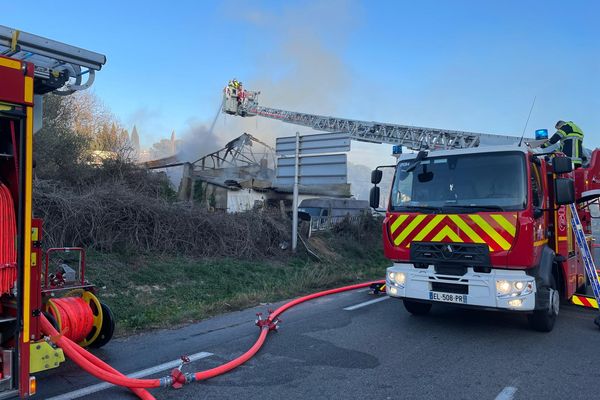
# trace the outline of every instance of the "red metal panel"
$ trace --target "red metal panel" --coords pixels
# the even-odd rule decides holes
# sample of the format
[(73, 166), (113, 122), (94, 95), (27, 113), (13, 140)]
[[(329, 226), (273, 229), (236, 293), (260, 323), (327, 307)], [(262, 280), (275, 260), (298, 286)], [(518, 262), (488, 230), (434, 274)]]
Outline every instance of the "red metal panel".
[(596, 148), (592, 153), (587, 168), (579, 168), (575, 170), (576, 197), (580, 197), (583, 191), (600, 189), (600, 151)]
[(17, 70), (0, 66), (0, 82), (3, 82), (0, 86), (0, 101), (13, 103), (24, 104), (24, 76), (22, 71)]
[[(402, 235), (403, 239), (395, 246), (408, 248), (414, 239), (426, 242), (453, 242), (456, 236), (460, 242), (469, 243), (484, 243), (488, 244), (492, 252), (496, 252), (510, 249), (511, 245), (514, 240), (513, 234), (505, 229), (496, 219), (501, 218), (506, 225), (510, 225), (515, 229), (517, 218), (516, 213), (480, 213), (475, 216), (464, 214), (435, 214), (421, 215), (422, 220), (415, 226), (415, 220), (418, 214), (399, 213), (394, 216), (406, 218), (394, 231), (390, 231), (391, 236), (394, 240)], [(493, 234), (491, 235), (479, 225), (473, 218), (478, 218)], [(457, 222), (469, 230), (470, 235), (461, 229)], [(410, 229), (410, 233), (406, 235), (406, 229)], [(412, 225), (413, 229), (407, 228)]]
[(19, 347), (18, 360), (19, 382), (19, 393), (21, 398), (25, 398), (29, 397), (29, 381), (30, 375), (29, 371), (30, 363), (30, 342), (24, 342), (23, 334), (22, 330), (19, 334)]
[[(443, 242), (450, 243), (456, 241), (464, 243), (486, 243), (490, 249), (490, 260), (495, 267), (509, 268), (515, 267), (522, 268), (533, 265), (534, 260), (532, 255), (533, 241), (532, 227), (534, 219), (525, 217), (525, 212), (484, 212), (473, 214), (454, 214), (450, 215), (440, 214), (395, 213), (389, 212), (384, 222), (384, 248), (386, 257), (393, 260), (406, 261), (410, 260), (410, 243), (414, 240), (429, 242)], [(391, 229), (398, 217), (402, 223), (396, 223), (395, 229)], [(506, 225), (513, 226), (510, 230), (505, 229)], [(461, 226), (465, 227), (469, 232), (464, 231)], [(502, 225), (497, 220), (502, 220)]]
[[(15, 69), (11, 67), (0, 64), (0, 101), (13, 103), (24, 104), (25, 82), (25, 72), (21, 69)], [(2, 59), (6, 60), (15, 61), (5, 57), (0, 56)]]

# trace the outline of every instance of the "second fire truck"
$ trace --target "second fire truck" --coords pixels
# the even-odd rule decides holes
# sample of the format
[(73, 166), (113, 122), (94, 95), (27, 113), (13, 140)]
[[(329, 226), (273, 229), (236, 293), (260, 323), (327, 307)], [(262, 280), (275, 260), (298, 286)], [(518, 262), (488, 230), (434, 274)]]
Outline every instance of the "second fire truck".
[[(515, 145), (404, 154), (397, 163), (383, 229), (384, 253), (394, 264), (387, 270), (386, 283), (387, 295), (403, 299), (405, 308), (412, 314), (420, 315), (428, 313), (434, 303), (448, 303), (464, 306), (525, 313), (532, 328), (541, 331), (551, 331), (559, 314), (561, 300), (568, 299), (577, 292), (585, 292), (587, 284), (583, 255), (574, 238), (569, 205), (575, 202), (584, 232), (591, 242), (591, 217), (588, 204), (600, 196), (600, 150), (595, 150), (582, 168), (573, 170), (571, 160), (561, 154), (541, 154), (524, 145)], [(379, 189), (376, 185), (371, 192), (371, 206), (379, 206)], [(381, 168), (372, 173), (372, 182), (377, 185), (381, 180)]]

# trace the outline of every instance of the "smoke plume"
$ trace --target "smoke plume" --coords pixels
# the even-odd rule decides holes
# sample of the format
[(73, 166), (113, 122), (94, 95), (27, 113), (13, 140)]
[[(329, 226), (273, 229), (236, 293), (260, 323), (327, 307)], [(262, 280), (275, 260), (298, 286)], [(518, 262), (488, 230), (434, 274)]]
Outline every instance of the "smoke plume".
[[(342, 52), (348, 44), (348, 37), (357, 21), (354, 11), (356, 7), (354, 2), (342, 1), (308, 3), (298, 6), (285, 6), (280, 13), (258, 9), (253, 2), (252, 8), (238, 13), (241, 23), (250, 24), (267, 37), (278, 38), (275, 47), (266, 54), (257, 54), (255, 61), (257, 74), (242, 79), (245, 89), (261, 91), (258, 104), (296, 111), (326, 115), (336, 115), (343, 111), (344, 100), (352, 93), (352, 83), (351, 74), (341, 56)], [(296, 130), (308, 131), (304, 128), (262, 118), (243, 118), (226, 116), (224, 124), (217, 124), (218, 136), (231, 138), (233, 133), (248, 132), (270, 144), (274, 144), (276, 137), (295, 134)], [(234, 9), (244, 8), (243, 3), (236, 2)]]

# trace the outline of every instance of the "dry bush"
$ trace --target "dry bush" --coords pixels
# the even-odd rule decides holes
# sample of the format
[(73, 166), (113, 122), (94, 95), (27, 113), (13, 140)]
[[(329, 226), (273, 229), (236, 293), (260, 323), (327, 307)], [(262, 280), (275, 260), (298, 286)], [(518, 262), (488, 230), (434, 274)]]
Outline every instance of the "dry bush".
[(334, 226), (332, 231), (337, 236), (343, 236), (359, 242), (370, 242), (377, 238), (381, 233), (382, 218), (378, 217), (375, 217), (368, 214), (363, 214), (357, 219), (353, 219), (345, 218)]
[(153, 252), (210, 257), (256, 258), (280, 254), (280, 243), (290, 240), (286, 221), (281, 220), (277, 213), (257, 212), (237, 214), (211, 213), (187, 203), (174, 202), (176, 195), (164, 174), (153, 173), (138, 167), (132, 163), (132, 148), (139, 150), (139, 137), (136, 130), (132, 144), (127, 133), (106, 106), (92, 93), (64, 97), (49, 95), (45, 97), (43, 127), (36, 135), (34, 154), (36, 162), (34, 189), (35, 216), (44, 219), (45, 247), (76, 246), (111, 252)]
[(251, 212), (236, 214), (212, 213), (185, 203), (175, 203), (158, 196), (153, 197), (135, 190), (123, 183), (105, 183), (78, 190), (53, 181), (36, 180), (34, 186), (35, 216), (44, 219), (45, 246), (81, 246), (102, 251), (156, 252), (206, 257), (258, 258), (280, 254), (280, 242), (289, 241), (288, 225), (274, 212)]

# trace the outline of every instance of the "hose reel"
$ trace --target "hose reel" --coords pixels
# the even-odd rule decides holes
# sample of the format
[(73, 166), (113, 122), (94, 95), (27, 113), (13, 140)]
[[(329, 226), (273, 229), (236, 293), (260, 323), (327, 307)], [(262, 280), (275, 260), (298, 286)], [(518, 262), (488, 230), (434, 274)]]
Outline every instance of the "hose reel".
[(53, 317), (56, 322), (58, 330), (60, 333), (83, 347), (100, 347), (107, 343), (112, 337), (115, 325), (113, 316), (108, 306), (100, 302), (92, 292), (81, 289), (76, 289), (67, 293), (64, 297), (49, 299), (46, 304), (46, 312)]

